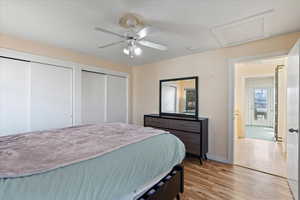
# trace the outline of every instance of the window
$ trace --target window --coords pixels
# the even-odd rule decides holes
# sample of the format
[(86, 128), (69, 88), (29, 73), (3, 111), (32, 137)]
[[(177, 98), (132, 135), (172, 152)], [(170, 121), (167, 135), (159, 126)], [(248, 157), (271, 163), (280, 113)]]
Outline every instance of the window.
[(257, 88), (255, 89), (254, 90), (254, 119), (257, 120), (265, 120), (267, 119), (268, 107), (268, 99), (267, 88)]

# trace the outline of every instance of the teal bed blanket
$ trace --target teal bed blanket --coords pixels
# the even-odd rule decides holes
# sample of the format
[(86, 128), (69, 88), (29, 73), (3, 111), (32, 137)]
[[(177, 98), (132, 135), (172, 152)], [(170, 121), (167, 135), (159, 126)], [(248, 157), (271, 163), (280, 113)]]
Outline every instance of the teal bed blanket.
[(160, 134), (133, 144), (128, 145), (98, 157), (73, 164), (46, 172), (28, 176), (12, 178), (0, 178), (0, 200), (119, 200), (125, 197), (131, 198), (135, 191), (139, 190), (141, 186), (146, 184), (160, 175), (171, 170), (176, 165), (183, 161), (185, 154), (185, 148), (182, 142), (177, 138), (170, 134)]

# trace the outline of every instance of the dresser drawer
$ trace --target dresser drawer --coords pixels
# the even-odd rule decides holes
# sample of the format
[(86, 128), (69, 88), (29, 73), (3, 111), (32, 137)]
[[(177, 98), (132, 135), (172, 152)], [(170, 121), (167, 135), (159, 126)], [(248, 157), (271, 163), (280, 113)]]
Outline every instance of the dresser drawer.
[(189, 153), (196, 155), (201, 155), (200, 148), (200, 146), (198, 145), (191, 144), (187, 144), (186, 147), (186, 152)]
[(199, 146), (200, 144), (200, 135), (196, 133), (190, 133), (181, 131), (173, 130), (166, 130), (168, 131), (172, 134), (179, 138), (180, 139), (184, 142), (195, 144)]
[(169, 122), (172, 126), (169, 128), (173, 129), (185, 131), (200, 133), (201, 124), (200, 123), (196, 121), (180, 120), (169, 120)]
[(176, 136), (185, 144), (186, 152), (200, 157), (205, 156), (208, 151), (208, 118), (203, 118), (191, 119), (169, 116), (162, 116), (155, 114), (150, 115), (144, 115), (144, 125), (146, 126), (164, 130), (167, 131)]
[(171, 120), (161, 118), (149, 117), (145, 117), (145, 125), (148, 126), (161, 128), (165, 128), (165, 129), (169, 128), (169, 123), (170, 123), (169, 121)]
[(186, 150), (189, 154), (190, 153), (198, 155), (200, 154), (200, 149), (201, 145), (200, 140), (200, 134), (195, 133), (191, 133), (174, 130), (168, 130), (169, 132), (177, 137), (185, 144)]

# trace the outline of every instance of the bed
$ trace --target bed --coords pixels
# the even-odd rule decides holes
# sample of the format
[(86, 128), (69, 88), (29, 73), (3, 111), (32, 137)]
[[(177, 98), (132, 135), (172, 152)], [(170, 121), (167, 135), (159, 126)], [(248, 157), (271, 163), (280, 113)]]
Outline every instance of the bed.
[[(79, 126), (53, 130), (0, 137), (0, 199), (11, 200), (107, 200), (120, 200), (151, 199), (151, 195), (158, 191), (165, 194), (170, 193), (176, 181), (168, 188), (168, 180), (172, 184), (172, 176), (180, 175), (180, 187), (183, 191), (183, 180), (181, 163), (185, 155), (185, 147), (179, 139), (172, 135), (160, 130), (119, 123), (101, 124)], [(102, 148), (104, 142), (108, 147)]]

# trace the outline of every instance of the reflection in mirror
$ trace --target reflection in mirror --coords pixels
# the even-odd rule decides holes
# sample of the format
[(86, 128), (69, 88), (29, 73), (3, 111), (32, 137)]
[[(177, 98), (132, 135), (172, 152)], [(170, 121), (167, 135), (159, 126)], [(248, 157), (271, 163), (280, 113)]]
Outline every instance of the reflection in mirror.
[(196, 88), (196, 79), (194, 78), (192, 79), (188, 79), (169, 81), (162, 81), (161, 84), (161, 112), (163, 113), (178, 114), (191, 115), (195, 115), (196, 113), (196, 103), (197, 99)]

